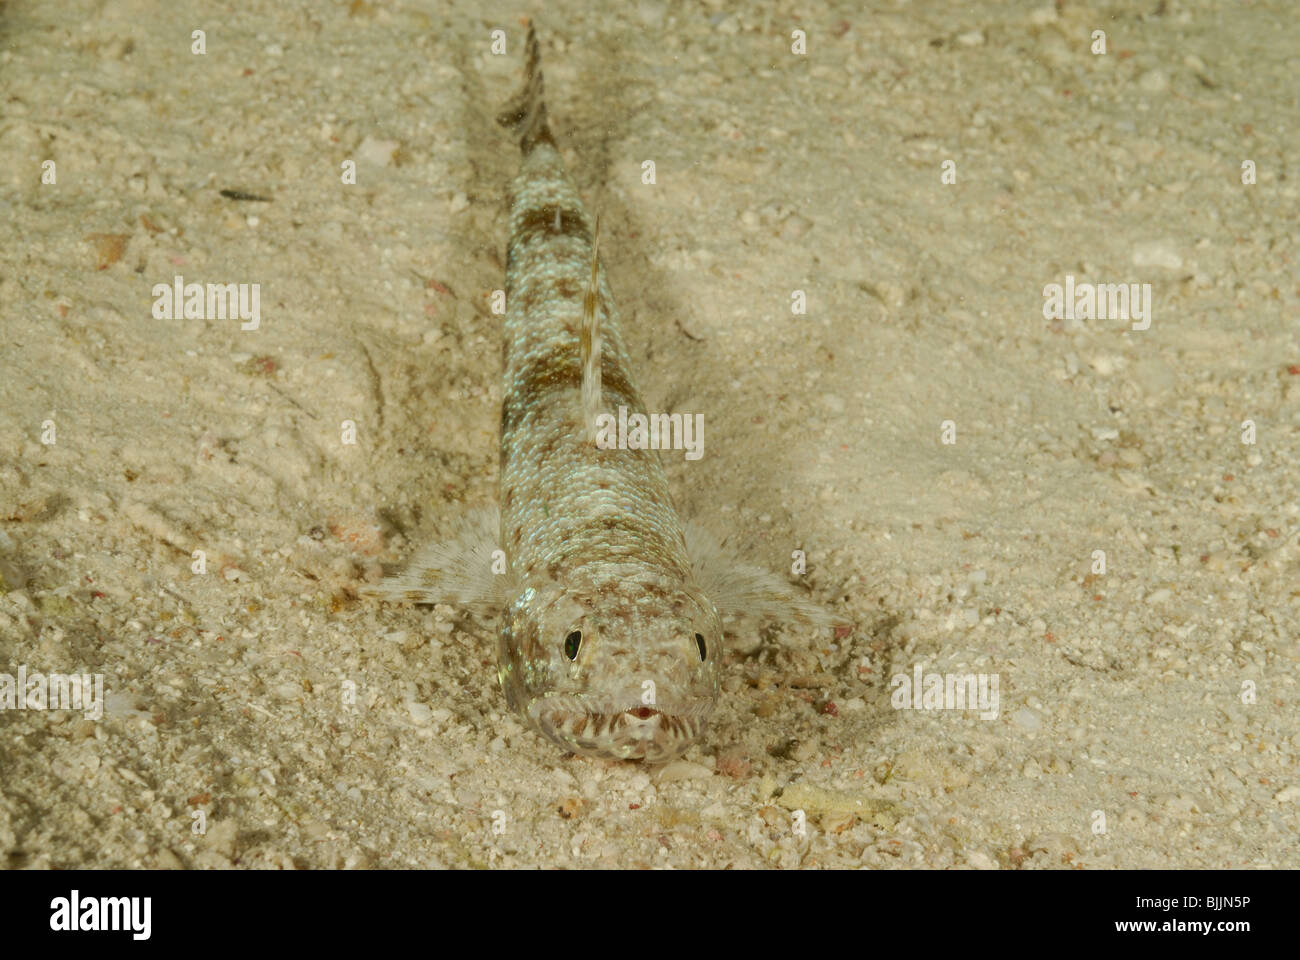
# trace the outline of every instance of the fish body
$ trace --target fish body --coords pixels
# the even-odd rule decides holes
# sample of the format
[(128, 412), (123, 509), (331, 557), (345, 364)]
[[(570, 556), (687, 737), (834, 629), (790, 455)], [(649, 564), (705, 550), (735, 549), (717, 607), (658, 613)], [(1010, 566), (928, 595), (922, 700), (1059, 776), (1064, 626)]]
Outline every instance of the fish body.
[[(404, 574), (392, 579), (381, 593), (424, 601), (448, 600), (505, 609), (498, 640), (498, 676), (509, 706), (545, 737), (571, 752), (594, 757), (664, 762), (679, 755), (700, 737), (717, 701), (724, 614), (786, 612), (817, 622), (822, 615), (765, 572), (729, 562), (721, 545), (680, 522), (657, 449), (603, 449), (594, 442), (593, 415), (623, 407), (630, 413), (646, 413), (596, 246), (593, 227), (557, 149), (546, 117), (538, 40), (529, 26), (525, 84), (498, 117), (521, 147), (521, 170), (512, 184), (506, 278), (498, 525), (488, 512), (466, 521), (456, 538), (426, 550)], [(487, 574), (494, 556), (506, 561)]]
[(528, 76), (520, 96), (498, 117), (521, 142), (522, 168), (512, 187), (507, 271), (500, 482), (501, 540), (513, 576), (499, 642), (499, 676), (509, 704), (546, 736), (576, 753), (622, 759), (666, 760), (681, 753), (702, 731), (717, 698), (722, 626), (718, 611), (696, 581), (658, 450), (598, 448), (585, 422), (581, 388), (592, 379), (581, 362), (585, 298), (595, 275), (594, 305), (599, 321), (598, 407), (645, 414), (604, 272), (593, 254), (593, 228), (546, 123), (537, 37), (530, 27), (527, 44)]

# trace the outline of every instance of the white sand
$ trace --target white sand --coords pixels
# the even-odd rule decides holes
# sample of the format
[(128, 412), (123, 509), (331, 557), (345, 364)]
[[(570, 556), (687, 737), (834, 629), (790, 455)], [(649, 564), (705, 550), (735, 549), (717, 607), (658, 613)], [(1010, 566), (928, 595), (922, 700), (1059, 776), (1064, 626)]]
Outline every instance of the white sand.
[[(495, 681), (494, 625), (447, 608), (378, 607), (349, 595), (496, 491), (499, 337), (486, 297), (503, 283), (505, 188), (518, 160), (490, 117), (516, 84), (522, 33), (513, 4), (246, 2), (237, 14), (136, 0), (9, 4), (0, 9), (0, 181), (8, 233), (0, 251), (0, 670), (104, 673), (105, 718), (29, 710), (0, 715), (0, 866), (111, 866), (1297, 866), (1300, 616), (1300, 343), (1297, 338), (1296, 27), (1290, 3), (1219, 0), (1111, 5), (1007, 3), (742, 4), (765, 12), (728, 16), (722, 3), (549, 4), (541, 14), (551, 115), (589, 207), (604, 216), (603, 250), (650, 406), (705, 414), (704, 459), (666, 461), (684, 511), (735, 531), (740, 556), (780, 571), (805, 547), (812, 595), (857, 625), (839, 642), (740, 628), (708, 738), (668, 770), (567, 758), (508, 716)], [(1044, 321), (1042, 288), (1069, 276), (1092, 283), (1151, 283), (1156, 306), (1148, 331), (1121, 320)], [(261, 328), (244, 333), (236, 320), (153, 320), (151, 288), (180, 274), (188, 281), (261, 284)], [(999, 676), (999, 716), (891, 709), (890, 677), (925, 670)], [(121, 258), (99, 270), (91, 234), (128, 236)], [(509, 30), (509, 56), (487, 55), (492, 28)], [(270, 204), (224, 200), (222, 187), (272, 196)], [(795, 27), (809, 31), (808, 56), (788, 52)], [(807, 291), (808, 315), (790, 315), (793, 289)], [(1088, 52), (1093, 29), (1107, 31), (1107, 55)], [(207, 30), (207, 55), (190, 53), (192, 30)], [(339, 183), (346, 159), (358, 159), (358, 184)], [(41, 161), (55, 160), (58, 184), (41, 185)], [(341, 421), (356, 421), (358, 443), (340, 443)], [(640, 183), (642, 161), (656, 162), (657, 185)], [(956, 163), (957, 185), (940, 183), (942, 161)], [(1257, 164), (1257, 184), (1241, 184), (1242, 160)]]

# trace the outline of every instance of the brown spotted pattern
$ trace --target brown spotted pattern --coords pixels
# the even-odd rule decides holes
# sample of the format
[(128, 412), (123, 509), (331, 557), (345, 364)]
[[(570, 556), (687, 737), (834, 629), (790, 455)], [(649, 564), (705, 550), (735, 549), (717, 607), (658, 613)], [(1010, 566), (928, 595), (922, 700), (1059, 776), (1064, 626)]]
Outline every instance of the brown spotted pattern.
[[(530, 27), (527, 53), (528, 77), (518, 97), (499, 116), (522, 146), (522, 168), (512, 187), (507, 272), (500, 486), (501, 541), (510, 569), (511, 593), (499, 643), (499, 673), (509, 704), (547, 737), (569, 750), (593, 756), (664, 761), (680, 754), (701, 734), (715, 701), (722, 630), (717, 610), (694, 581), (680, 524), (657, 451), (596, 449), (585, 435), (582, 422), (579, 338), (592, 258), (592, 226), (550, 134), (543, 105), (539, 45)], [(598, 308), (601, 312), (601, 409), (645, 413), (603, 268), (598, 272)]]

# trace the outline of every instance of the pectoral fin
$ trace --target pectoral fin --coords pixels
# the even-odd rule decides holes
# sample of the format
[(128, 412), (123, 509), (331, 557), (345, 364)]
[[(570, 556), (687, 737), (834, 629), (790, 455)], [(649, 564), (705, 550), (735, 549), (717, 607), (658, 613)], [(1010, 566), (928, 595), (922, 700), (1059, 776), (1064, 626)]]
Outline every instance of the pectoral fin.
[(735, 560), (726, 548), (725, 542), (697, 523), (683, 522), (687, 550), (697, 582), (722, 616), (739, 615), (797, 623), (817, 629), (827, 629), (840, 622), (825, 609), (797, 595), (791, 585), (779, 577), (761, 568)]
[(499, 548), (499, 512), (494, 508), (479, 508), (464, 514), (449, 532), (449, 536), (418, 551), (403, 572), (386, 578), (375, 586), (361, 591), (363, 596), (384, 600), (405, 600), (420, 603), (450, 603), (462, 606), (497, 607), (504, 605), (511, 574), (504, 553)]

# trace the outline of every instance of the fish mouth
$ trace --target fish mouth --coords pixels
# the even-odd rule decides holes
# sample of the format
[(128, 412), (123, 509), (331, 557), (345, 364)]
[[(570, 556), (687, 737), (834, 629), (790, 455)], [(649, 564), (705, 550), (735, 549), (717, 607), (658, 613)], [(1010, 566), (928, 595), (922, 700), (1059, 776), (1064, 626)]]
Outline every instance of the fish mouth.
[(636, 701), (628, 703), (584, 703), (580, 697), (553, 697), (539, 699), (528, 709), (529, 718), (541, 733), (565, 749), (584, 756), (620, 760), (638, 760), (650, 763), (664, 763), (681, 755), (702, 733), (713, 706), (712, 700), (702, 698), (670, 707), (664, 704), (649, 705)]

